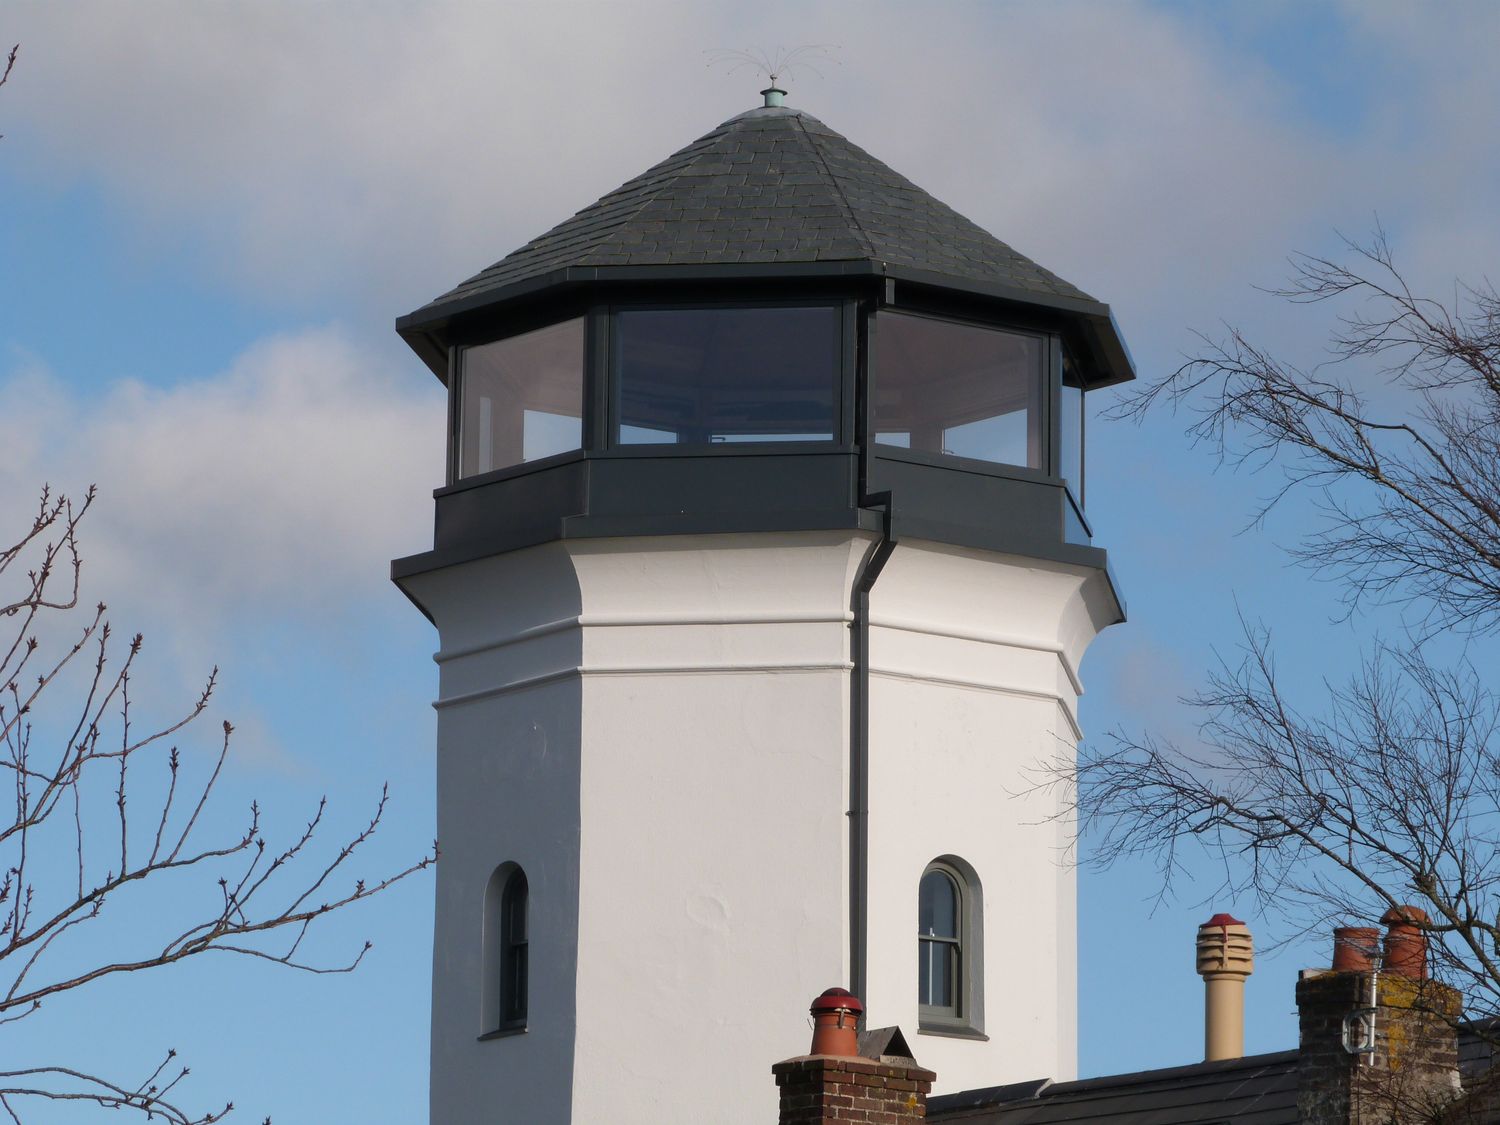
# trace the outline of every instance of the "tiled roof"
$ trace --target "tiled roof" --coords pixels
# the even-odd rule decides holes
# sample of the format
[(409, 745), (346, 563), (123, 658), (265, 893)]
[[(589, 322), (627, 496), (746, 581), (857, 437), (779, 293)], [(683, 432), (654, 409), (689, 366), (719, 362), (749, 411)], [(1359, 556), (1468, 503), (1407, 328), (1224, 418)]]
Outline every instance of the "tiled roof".
[(929, 1098), (927, 1120), (961, 1125), (1061, 1125), (1086, 1122), (1096, 1125), (1297, 1125), (1297, 1050), (1089, 1080), (1040, 1085), (1033, 1083)]
[(424, 307), (415, 317), (573, 267), (771, 263), (872, 262), (1055, 297), (1093, 301), (1088, 295), (1005, 244), (805, 112), (785, 107), (766, 107), (738, 115)]

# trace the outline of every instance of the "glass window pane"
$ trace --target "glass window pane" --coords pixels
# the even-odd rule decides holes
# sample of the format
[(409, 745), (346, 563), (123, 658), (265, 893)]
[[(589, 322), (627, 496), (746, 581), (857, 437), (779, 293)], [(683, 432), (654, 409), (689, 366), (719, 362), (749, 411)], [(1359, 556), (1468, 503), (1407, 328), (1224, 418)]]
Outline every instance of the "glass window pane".
[(459, 417), (459, 477), (466, 477), (580, 448), (582, 444), (582, 418), (585, 322), (581, 317), (501, 340), (463, 349), (461, 360)]
[(504, 895), (505, 913), (505, 940), (510, 943), (524, 943), (527, 939), (527, 914), (528, 884), (524, 873), (518, 870), (511, 876)]
[(924, 940), (919, 942), (919, 1004), (947, 1008), (955, 1008), (956, 946), (946, 942)]
[(941, 870), (932, 870), (924, 874), (919, 885), (919, 935), (956, 939), (958, 935), (958, 892), (951, 877)]
[(836, 432), (841, 333), (838, 307), (766, 307), (756, 308), (619, 310), (614, 318), (613, 381), (616, 407), (615, 438), (619, 444), (833, 441)]
[(1040, 402), (1044, 384), (1044, 339), (1035, 336), (887, 311), (878, 315), (872, 364), (873, 427), (876, 442), (929, 453), (954, 455), (1013, 465), (1043, 467)]
[(1065, 381), (1061, 389), (1061, 430), (1060, 473), (1070, 485), (1074, 496), (1082, 507), (1084, 500), (1083, 473), (1084, 427), (1084, 391), (1079, 387), (1070, 385)]
[(524, 944), (512, 948), (509, 954), (508, 972), (505, 981), (505, 994), (502, 998), (502, 1016), (505, 1022), (510, 1023), (524, 1021), (527, 1014), (527, 1004), (528, 948)]

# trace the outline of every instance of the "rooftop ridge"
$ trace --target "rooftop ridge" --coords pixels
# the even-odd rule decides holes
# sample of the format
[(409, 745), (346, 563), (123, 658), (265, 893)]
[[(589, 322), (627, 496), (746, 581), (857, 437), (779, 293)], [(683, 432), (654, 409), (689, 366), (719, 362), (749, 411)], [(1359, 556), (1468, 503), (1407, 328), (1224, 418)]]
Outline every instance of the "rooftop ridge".
[[(879, 256), (873, 242), (850, 205), (842, 185), (829, 167), (827, 159), (820, 146), (799, 115), (797, 125), (799, 131), (816, 157), (833, 187), (834, 191), (850, 222), (863, 241), (869, 257), (877, 260)], [(814, 120), (818, 125), (823, 124)]]

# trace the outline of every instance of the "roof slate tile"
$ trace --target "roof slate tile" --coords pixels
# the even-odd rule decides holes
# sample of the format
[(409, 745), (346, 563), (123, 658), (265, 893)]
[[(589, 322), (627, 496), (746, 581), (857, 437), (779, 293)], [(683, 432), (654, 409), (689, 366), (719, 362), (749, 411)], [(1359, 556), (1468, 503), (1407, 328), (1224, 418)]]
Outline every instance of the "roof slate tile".
[(419, 310), (423, 313), (453, 301), (499, 291), (570, 266), (867, 260), (918, 269), (964, 281), (997, 282), (1046, 295), (1090, 299), (1085, 293), (1003, 243), (808, 114), (794, 109), (757, 109), (731, 119)]

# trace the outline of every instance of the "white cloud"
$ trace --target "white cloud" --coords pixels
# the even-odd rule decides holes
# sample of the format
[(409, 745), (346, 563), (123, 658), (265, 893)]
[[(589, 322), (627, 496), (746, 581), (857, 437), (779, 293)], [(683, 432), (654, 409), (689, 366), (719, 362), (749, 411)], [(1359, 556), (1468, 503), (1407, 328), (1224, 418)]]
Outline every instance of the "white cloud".
[(755, 76), (705, 66), (706, 48), (792, 41), (841, 44), (823, 80), (801, 76), (792, 98), (1010, 241), (1102, 295), (1158, 309), (1209, 282), (1241, 281), (1247, 256), (1280, 254), (1300, 224), (1341, 188), (1348, 154), (1288, 123), (1284, 94), (1265, 66), (1146, 4), (941, 7), (896, 4), (770, 3), (755, 8), (642, 4), (203, 5), (162, 3), (26, 9), (15, 35), (27, 41), (27, 80), (11, 89), (9, 158), (43, 175), (99, 181), (153, 243), (209, 250), (218, 276), (278, 295), (336, 294), (373, 302), (387, 316), (432, 296), (754, 101)]
[(228, 370), (162, 389), (127, 380), (89, 398), (71, 393), (32, 363), (0, 384), (0, 492), (4, 527), (15, 527), (43, 480), (76, 494), (95, 481), (101, 500), (84, 527), (88, 593), (123, 609), (145, 609), (153, 622), (164, 618), (184, 637), (206, 634), (225, 619), (272, 614), (313, 615), (342, 612), (385, 590), (385, 560), (422, 549), (430, 542), (430, 488), (441, 479), (442, 396), (402, 371), (397, 378), (335, 328), (270, 338), (247, 350)]
[(1337, 136), (1296, 105), (1295, 84), (1233, 35), (1147, 3), (917, 6), (893, 3), (767, 3), (754, 8), (656, 3), (314, 5), (286, 2), (230, 7), (164, 0), (145, 5), (77, 4), (20, 9), (12, 34), (25, 42), (24, 78), (7, 87), (7, 160), (35, 175), (100, 183), (150, 245), (206, 254), (218, 278), (288, 299), (333, 295), (371, 303), (383, 317), (431, 297), (753, 101), (756, 76), (705, 66), (707, 48), (813, 40), (841, 45), (823, 78), (799, 77), (792, 98), (1045, 263), (1139, 314), (1175, 313), (1194, 323), (1333, 223), (1362, 225), (1375, 209), (1395, 222), (1433, 202), (1410, 232), (1450, 253), (1493, 201), (1497, 151), (1485, 118), (1500, 91), (1486, 48), (1500, 29), (1494, 6), (1474, 5), (1444, 17), (1398, 4), (1349, 6), (1344, 14), (1371, 68), (1390, 67), (1350, 94), (1367, 100), (1361, 122)]
[[(14, 82), (8, 157), (50, 177), (100, 182), (152, 242), (212, 253), (219, 278), (292, 299), (335, 292), (379, 299), (389, 311), (418, 303), (594, 197), (612, 152), (635, 152), (618, 167), (618, 180), (634, 173), (643, 129), (611, 128), (612, 115), (646, 111), (652, 100), (638, 67), (641, 14), (633, 5), (555, 6), (450, 4), (361, 6), (282, 3), (226, 8), (160, 1), (128, 8), (108, 3), (27, 9), (12, 34), (25, 42), (26, 83)], [(676, 21), (662, 20), (654, 50), (672, 52)]]

